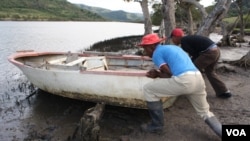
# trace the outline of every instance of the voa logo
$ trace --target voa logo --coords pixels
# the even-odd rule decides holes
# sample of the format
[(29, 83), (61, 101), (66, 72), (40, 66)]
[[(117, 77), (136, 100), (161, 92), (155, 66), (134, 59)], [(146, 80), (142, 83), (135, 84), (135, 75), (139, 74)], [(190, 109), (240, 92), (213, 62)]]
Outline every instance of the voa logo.
[(230, 135), (235, 136), (246, 136), (246, 133), (244, 129), (226, 129), (226, 132), (228, 136), (232, 136)]

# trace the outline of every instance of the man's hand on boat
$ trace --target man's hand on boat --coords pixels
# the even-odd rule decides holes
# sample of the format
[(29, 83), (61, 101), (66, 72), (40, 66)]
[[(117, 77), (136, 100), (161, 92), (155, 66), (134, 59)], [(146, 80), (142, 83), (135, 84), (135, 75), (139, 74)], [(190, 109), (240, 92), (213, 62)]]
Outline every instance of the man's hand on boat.
[(165, 73), (162, 71), (154, 69), (150, 69), (152, 70), (149, 70), (146, 74), (147, 77), (152, 78), (158, 78), (156, 77), (165, 78), (170, 78), (171, 76), (167, 73)]
[(159, 71), (155, 69), (153, 69), (149, 70), (146, 74), (146, 76), (151, 78), (155, 78), (159, 77), (159, 73), (161, 73)]

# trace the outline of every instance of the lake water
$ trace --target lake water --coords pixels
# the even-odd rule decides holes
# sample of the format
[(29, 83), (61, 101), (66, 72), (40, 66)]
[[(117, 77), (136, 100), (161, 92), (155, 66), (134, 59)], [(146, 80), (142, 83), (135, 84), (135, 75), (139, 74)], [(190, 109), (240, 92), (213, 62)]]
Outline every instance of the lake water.
[[(60, 107), (66, 106), (68, 102), (68, 106), (72, 105), (72, 101), (64, 100), (60, 100), (56, 97), (55, 99), (56, 103), (52, 100), (51, 96), (48, 96), (36, 98), (38, 96), (33, 96), (33, 104), (31, 107), (24, 98), (30, 94), (32, 89), (30, 87), (26, 78), (19, 69), (7, 61), (8, 56), (19, 50), (51, 51), (67, 51), (76, 52), (88, 48), (94, 43), (108, 39), (134, 35), (142, 35), (144, 32), (144, 25), (135, 23), (109, 22), (23, 22), (1, 21), (0, 24), (0, 68), (0, 132), (0, 140), (22, 140), (27, 137), (29, 130), (24, 129), (23, 127), (29, 125), (31, 119), (34, 126), (37, 126), (44, 121), (39, 121), (40, 117), (57, 117), (59, 113), (57, 115), (53, 114), (59, 110), (45, 106), (50, 106), (54, 107), (60, 105)], [(26, 118), (27, 120), (27, 124), (21, 124)], [(84, 111), (77, 111), (76, 113), (80, 114)], [(69, 123), (72, 122), (69, 115)], [(50, 112), (49, 109), (55, 109)], [(73, 118), (79, 118), (79, 115)], [(40, 108), (35, 108), (40, 106)]]
[(0, 82), (1, 83), (0, 88), (1, 90), (0, 95), (2, 95), (3, 85), (6, 81), (6, 77), (13, 73), (16, 73), (16, 68), (11, 64), (7, 61), (7, 57), (13, 53), (18, 50), (25, 50), (48, 51), (68, 51), (75, 52), (87, 48), (94, 43), (108, 39), (119, 37), (134, 35), (140, 35), (144, 33), (144, 25), (142, 24), (131, 23), (113, 22), (11, 22), (8, 21), (4, 22), (0, 22), (0, 50), (1, 54), (0, 65)]

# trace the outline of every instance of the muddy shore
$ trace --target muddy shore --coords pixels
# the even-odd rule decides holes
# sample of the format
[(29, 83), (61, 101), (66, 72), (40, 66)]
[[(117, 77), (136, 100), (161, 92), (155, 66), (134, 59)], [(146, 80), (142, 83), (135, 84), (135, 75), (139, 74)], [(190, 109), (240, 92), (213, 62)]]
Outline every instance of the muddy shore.
[[(71, 139), (85, 110), (95, 105), (95, 103), (74, 100), (53, 95), (40, 90), (33, 87), (22, 74), (13, 74), (12, 79), (6, 78), (9, 81), (6, 85), (5, 95), (0, 98), (1, 105), (0, 110), (0, 140), (7, 141), (66, 141)], [(139, 128), (142, 123), (148, 122), (150, 118), (147, 110), (111, 106), (107, 105), (105, 108), (104, 114), (100, 122), (100, 141), (120, 141), (120, 139), (134, 141), (192, 141), (196, 140), (201, 141), (219, 141), (221, 140), (204, 122), (195, 112), (191, 105), (185, 97), (179, 97), (172, 107), (164, 110), (165, 114), (165, 121), (166, 125), (164, 129), (165, 133), (163, 135), (147, 134), (141, 132)], [(229, 99), (223, 99), (217, 98), (206, 77), (204, 76), (207, 86), (208, 100), (212, 111), (223, 124), (243, 124), (250, 125), (250, 96), (249, 92), (250, 82), (250, 70), (246, 70), (232, 66), (232, 71), (226, 71), (223, 69), (218, 69), (218, 74), (232, 92), (233, 96)], [(235, 59), (244, 55), (250, 48), (247, 46), (238, 48), (221, 47), (222, 54), (221, 59)], [(30, 98), (26, 97), (35, 92)], [(75, 141), (80, 140), (77, 135)]]

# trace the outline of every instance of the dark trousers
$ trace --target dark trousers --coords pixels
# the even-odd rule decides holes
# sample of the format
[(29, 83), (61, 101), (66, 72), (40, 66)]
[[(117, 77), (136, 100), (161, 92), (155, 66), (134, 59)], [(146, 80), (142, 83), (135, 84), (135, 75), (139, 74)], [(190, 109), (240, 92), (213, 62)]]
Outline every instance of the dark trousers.
[(226, 86), (220, 79), (216, 73), (215, 70), (216, 63), (218, 62), (220, 55), (220, 50), (218, 47), (217, 49), (209, 50), (205, 52), (200, 53), (199, 57), (194, 60), (194, 63), (198, 69), (202, 72), (206, 72), (205, 73), (209, 81), (217, 95), (221, 94), (227, 91), (228, 90)]

